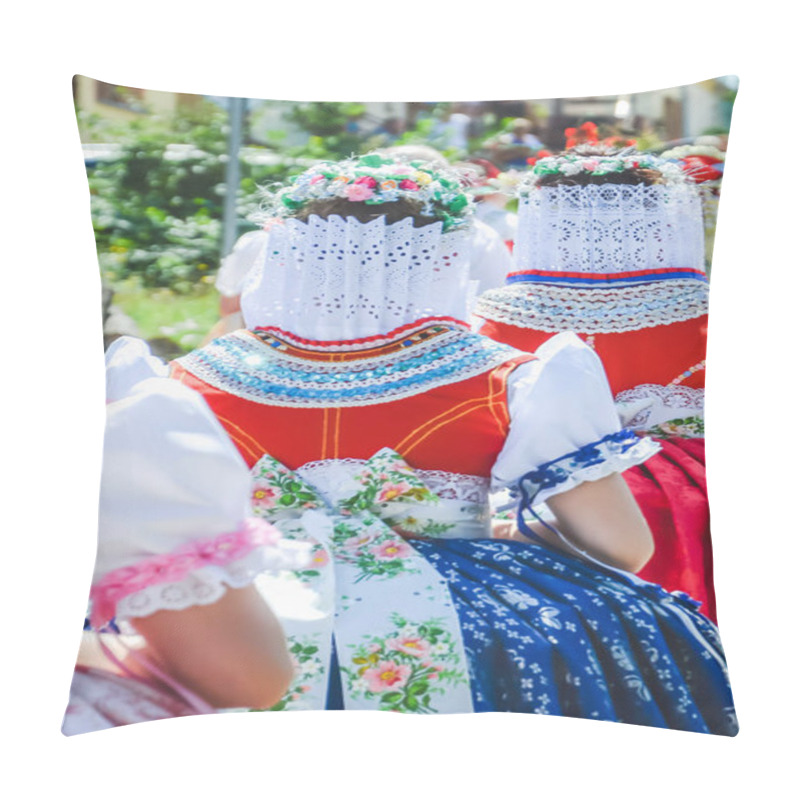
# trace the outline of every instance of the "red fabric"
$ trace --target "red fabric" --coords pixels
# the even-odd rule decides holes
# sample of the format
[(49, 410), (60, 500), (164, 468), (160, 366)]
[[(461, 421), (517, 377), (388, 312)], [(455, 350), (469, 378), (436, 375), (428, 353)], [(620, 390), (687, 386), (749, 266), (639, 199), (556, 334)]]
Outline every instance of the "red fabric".
[(202, 395), (251, 467), (266, 452), (293, 470), (310, 461), (335, 458), (368, 458), (384, 446), (394, 448), (414, 468), (478, 475), (488, 477), (507, 435), (509, 423), (506, 398), (506, 379), (512, 368), (531, 357), (525, 355), (480, 375), (401, 400), (369, 406), (337, 408), (295, 408), (271, 406), (246, 400), (214, 388), (173, 363), (172, 375)]
[[(595, 334), (592, 345), (603, 363), (613, 395), (642, 384), (667, 385), (684, 372), (705, 359), (708, 319), (707, 314), (697, 318), (672, 324), (619, 333)], [(489, 320), (480, 328), (480, 333), (524, 351), (532, 352), (555, 334), (548, 332), (514, 326)], [(705, 371), (701, 369), (689, 377), (683, 379), (680, 384), (692, 388), (704, 387)], [(585, 342), (589, 336), (580, 333)]]
[(722, 162), (718, 159), (709, 157), (697, 156), (687, 156), (682, 163), (682, 167), (690, 179), (697, 183), (716, 180), (721, 177), (721, 171), (712, 165)]
[(716, 622), (716, 609), (713, 582), (713, 565), (709, 523), (710, 519), (705, 476), (705, 444), (703, 439), (668, 438), (659, 440), (663, 450), (639, 466), (626, 471), (623, 475), (641, 508), (656, 538), (656, 550), (652, 559), (639, 574), (642, 578), (659, 584), (670, 590), (682, 590), (702, 603), (701, 612)]

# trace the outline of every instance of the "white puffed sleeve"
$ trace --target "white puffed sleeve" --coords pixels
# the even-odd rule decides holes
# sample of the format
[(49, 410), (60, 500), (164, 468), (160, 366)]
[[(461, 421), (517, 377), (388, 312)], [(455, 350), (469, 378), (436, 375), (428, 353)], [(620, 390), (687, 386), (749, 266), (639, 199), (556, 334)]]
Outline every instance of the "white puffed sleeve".
[(234, 297), (241, 294), (249, 271), (254, 266), (265, 251), (269, 236), (267, 232), (263, 230), (249, 232), (240, 237), (235, 244), (230, 254), (224, 258), (216, 277), (215, 286), (220, 293), (227, 297)]
[(229, 587), (245, 586), (264, 570), (293, 566), (301, 555), (291, 544), (280, 542), (280, 533), (266, 522), (251, 517), (251, 476), (245, 462), (200, 395), (169, 378), (149, 378), (136, 383), (129, 395), (108, 405), (100, 496), (98, 550), (91, 594), (93, 626), (103, 625), (111, 618), (141, 617), (162, 609), (174, 610), (217, 601)]
[(508, 386), (509, 411), (511, 422), (508, 437), (491, 473), (494, 489), (515, 488), (525, 475), (527, 485), (535, 487), (537, 503), (588, 480), (596, 480), (643, 462), (659, 449), (653, 442), (621, 428), (605, 373), (598, 356), (573, 333), (562, 333), (551, 338), (536, 351), (536, 359), (519, 366), (510, 376)]
[(167, 377), (168, 367), (162, 360), (152, 355), (146, 342), (135, 337), (123, 336), (114, 341), (107, 349), (105, 355), (106, 383), (106, 401), (109, 403), (124, 397), (130, 393), (136, 384), (146, 379), (156, 377)]

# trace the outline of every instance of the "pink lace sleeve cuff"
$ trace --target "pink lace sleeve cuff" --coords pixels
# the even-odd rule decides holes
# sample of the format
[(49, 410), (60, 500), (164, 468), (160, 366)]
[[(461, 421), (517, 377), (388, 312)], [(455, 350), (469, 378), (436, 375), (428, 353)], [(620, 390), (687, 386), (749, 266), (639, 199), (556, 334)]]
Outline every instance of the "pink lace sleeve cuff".
[(146, 558), (132, 566), (116, 569), (108, 573), (93, 585), (90, 594), (91, 605), (90, 622), (95, 629), (107, 624), (113, 618), (143, 617), (160, 610), (180, 610), (195, 605), (208, 605), (219, 599), (228, 588), (240, 588), (252, 582), (258, 574), (266, 570), (301, 568), (306, 559), (306, 552), (296, 543), (283, 540), (279, 531), (273, 526), (260, 519), (248, 518), (237, 531), (188, 543), (169, 553)]

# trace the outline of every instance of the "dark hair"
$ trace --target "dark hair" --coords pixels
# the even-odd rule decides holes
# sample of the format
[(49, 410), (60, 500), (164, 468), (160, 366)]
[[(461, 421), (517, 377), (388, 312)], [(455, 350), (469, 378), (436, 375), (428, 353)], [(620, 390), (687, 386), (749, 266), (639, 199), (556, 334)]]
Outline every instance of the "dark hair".
[(417, 201), (405, 198), (392, 202), (377, 204), (370, 204), (350, 201), (345, 198), (326, 198), (311, 201), (291, 216), (305, 223), (312, 214), (324, 219), (333, 216), (338, 216), (343, 218), (354, 217), (361, 222), (369, 222), (382, 216), (386, 217), (387, 225), (408, 217), (412, 218), (414, 227), (422, 227), (437, 222), (437, 217), (422, 214), (422, 204)]
[(570, 176), (558, 174), (547, 174), (540, 176), (537, 182), (537, 186), (557, 186), (617, 184), (635, 185), (640, 184), (651, 185), (663, 182), (661, 172), (653, 169), (633, 168), (632, 169), (598, 175), (587, 172), (583, 172)]

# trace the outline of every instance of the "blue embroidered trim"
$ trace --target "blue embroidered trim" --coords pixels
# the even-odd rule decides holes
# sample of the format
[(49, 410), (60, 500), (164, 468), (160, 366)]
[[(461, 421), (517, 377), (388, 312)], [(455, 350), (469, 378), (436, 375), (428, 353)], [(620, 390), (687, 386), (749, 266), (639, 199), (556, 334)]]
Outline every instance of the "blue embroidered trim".
[(542, 490), (552, 488), (565, 481), (576, 471), (609, 460), (609, 456), (624, 454), (642, 440), (631, 429), (622, 429), (584, 446), (575, 451), (548, 462), (525, 474), (519, 481), (520, 491), (526, 491), (533, 497)]
[(599, 287), (635, 285), (675, 279), (692, 279), (708, 283), (707, 277), (701, 274), (689, 272), (680, 272), (679, 271), (637, 276), (598, 278), (584, 278), (571, 276), (511, 275), (506, 278), (506, 285), (517, 283), (546, 284), (568, 284), (590, 287)]
[(386, 355), (347, 362), (321, 362), (286, 355), (247, 335), (232, 334), (216, 340), (205, 347), (177, 360), (186, 370), (215, 387), (243, 398), (267, 404), (295, 406), (356, 405), (385, 402), (420, 393), (433, 387), (464, 380), (507, 361), (518, 354), (514, 348), (465, 331), (455, 331), (449, 340), (438, 339)]
[(572, 474), (581, 469), (603, 463), (611, 456), (623, 454), (642, 441), (631, 429), (622, 429), (584, 446), (577, 450), (543, 464), (522, 476), (518, 483), (520, 499), (517, 515), (517, 527), (524, 535), (540, 544), (547, 543), (525, 523), (524, 515), (526, 511), (530, 513), (547, 528), (557, 535), (557, 531), (541, 518), (533, 508), (536, 496), (543, 490), (552, 488), (568, 480)]

